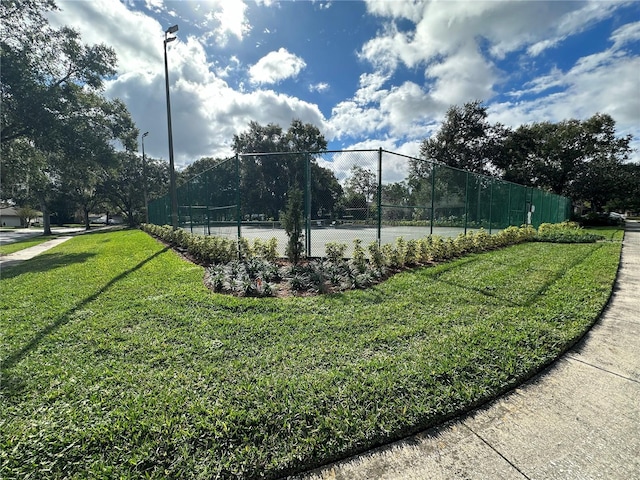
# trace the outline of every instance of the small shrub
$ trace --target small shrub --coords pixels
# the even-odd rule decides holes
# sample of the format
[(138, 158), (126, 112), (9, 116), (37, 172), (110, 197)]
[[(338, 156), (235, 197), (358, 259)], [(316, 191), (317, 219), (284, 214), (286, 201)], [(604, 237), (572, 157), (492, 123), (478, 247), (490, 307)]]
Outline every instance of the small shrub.
[(253, 253), (249, 243), (249, 240), (245, 237), (240, 237), (237, 241), (238, 254), (238, 258), (242, 260), (247, 260), (251, 258)]
[(225, 269), (223, 265), (213, 265), (209, 270), (209, 281), (212, 289), (216, 292), (220, 292), (224, 289), (225, 281)]
[(419, 264), (419, 260), (418, 243), (416, 239), (412, 239), (406, 242), (405, 255), (405, 264), (409, 266), (413, 266)]
[(471, 231), (466, 233), (461, 233), (456, 237), (454, 241), (456, 250), (457, 250), (457, 255), (463, 255), (469, 253), (473, 253), (477, 251), (475, 242), (474, 233)]
[(348, 245), (340, 243), (334, 242), (330, 242), (325, 245), (325, 252), (326, 256), (329, 261), (334, 263), (342, 261), (344, 258), (347, 246)]
[[(274, 261), (277, 257), (277, 240), (273, 238), (265, 242), (259, 239), (254, 240), (252, 248), (246, 238), (237, 242), (226, 238), (197, 235), (184, 231), (174, 231), (170, 226), (142, 225), (142, 229), (166, 242), (185, 250), (195, 258), (213, 264), (208, 270), (208, 281), (213, 291), (234, 293), (243, 296), (272, 296), (277, 291), (274, 282), (284, 281), (295, 292), (308, 291), (326, 293), (332, 288), (341, 290), (367, 287), (386, 277), (388, 268), (399, 269), (409, 266), (449, 260), (464, 255), (512, 245), (526, 241), (591, 242), (604, 238), (598, 235), (586, 234), (575, 222), (565, 222), (561, 224), (542, 224), (537, 232), (532, 226), (508, 227), (494, 235), (489, 235), (484, 229), (459, 235), (454, 239), (430, 235), (421, 239), (405, 241), (402, 237), (398, 237), (395, 243), (379, 246), (377, 242), (372, 242), (367, 248), (369, 255), (368, 261), (360, 239), (354, 240), (353, 258), (347, 262), (344, 257), (348, 245), (340, 243), (326, 243), (326, 259), (305, 264), (293, 264), (279, 268)], [(238, 251), (243, 252), (238, 260)]]
[(473, 238), (474, 242), (474, 251), (479, 252), (485, 251), (493, 249), (494, 244), (494, 240), (492, 236), (488, 234), (484, 228), (480, 228), (476, 233)]
[(444, 256), (443, 260), (449, 260), (455, 258), (459, 256), (459, 252), (458, 247), (455, 242), (453, 238), (447, 238), (444, 242)]
[(291, 277), (288, 281), (290, 286), (292, 290), (297, 291), (301, 291), (306, 290), (309, 284), (307, 278), (300, 273), (297, 273)]
[(385, 265), (391, 268), (398, 268), (397, 254), (395, 249), (393, 245), (389, 244), (383, 244), (381, 247), (381, 251), (384, 262)]
[(422, 238), (418, 240), (418, 256), (419, 262), (423, 264), (427, 264), (428, 262), (432, 261), (431, 249), (432, 245), (432, 238), (430, 234), (429, 236)]
[(403, 237), (396, 237), (395, 248), (395, 266), (398, 268), (403, 268), (406, 264), (406, 243)]
[(382, 268), (384, 265), (384, 257), (382, 252), (380, 246), (377, 241), (369, 243), (368, 249), (370, 260), (372, 266), (378, 269)]
[(313, 291), (317, 293), (325, 293), (328, 291), (327, 286), (327, 281), (328, 277), (323, 264), (320, 262), (311, 262), (308, 266), (308, 289)]
[(445, 243), (442, 237), (435, 235), (437, 236), (430, 236), (431, 243), (430, 248), (430, 255), (432, 260), (437, 262), (446, 259), (446, 248)]
[(363, 273), (367, 269), (367, 264), (365, 252), (362, 247), (362, 243), (360, 239), (354, 239), (353, 244), (354, 242), (353, 257), (351, 263), (356, 269), (359, 273)]
[(254, 240), (253, 250), (253, 254), (258, 257), (270, 262), (274, 262), (278, 257), (277, 242), (277, 238), (272, 238), (265, 242), (258, 238)]
[(298, 188), (294, 188), (288, 191), (287, 197), (288, 197), (285, 211), (282, 216), (282, 224), (289, 239), (287, 244), (286, 253), (289, 259), (294, 265), (298, 264), (303, 254), (304, 247), (302, 241), (304, 236), (302, 232), (303, 222), (303, 200), (302, 193)]

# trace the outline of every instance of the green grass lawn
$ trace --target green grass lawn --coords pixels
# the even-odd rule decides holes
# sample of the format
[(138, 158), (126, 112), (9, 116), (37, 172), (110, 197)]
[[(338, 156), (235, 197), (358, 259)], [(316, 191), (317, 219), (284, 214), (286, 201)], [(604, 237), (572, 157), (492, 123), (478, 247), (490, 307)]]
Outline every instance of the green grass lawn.
[(277, 299), (237, 298), (210, 293), (203, 284), (203, 268), (189, 264), (140, 231), (128, 230), (79, 236), (27, 262), (3, 272), (0, 297), (2, 373), (0, 419), (0, 478), (275, 478), (369, 448), (438, 423), (498, 395), (534, 374), (574, 343), (597, 318), (610, 295), (619, 260), (621, 242), (578, 244), (528, 243), (398, 275), (368, 290), (316, 297)]
[(6, 255), (37, 245), (53, 239), (58, 237), (54, 235), (39, 235), (41, 236), (32, 237), (22, 240), (4, 245), (0, 245), (0, 255)]
[(606, 240), (615, 241), (622, 241), (624, 234), (624, 229), (619, 227), (611, 226), (605, 226), (601, 227), (587, 227), (582, 229), (585, 233), (589, 233), (598, 235), (602, 235)]

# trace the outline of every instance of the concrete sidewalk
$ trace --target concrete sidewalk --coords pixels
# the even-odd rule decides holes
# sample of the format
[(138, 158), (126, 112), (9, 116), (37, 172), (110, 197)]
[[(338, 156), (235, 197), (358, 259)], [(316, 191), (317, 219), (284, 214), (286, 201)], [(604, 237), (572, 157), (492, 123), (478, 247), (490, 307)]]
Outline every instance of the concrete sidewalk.
[[(52, 230), (53, 234), (65, 234), (37, 245), (6, 255), (0, 256), (0, 272), (4, 269), (15, 265), (32, 258), (72, 238), (76, 235), (80, 235), (103, 231), (109, 229), (120, 228), (117, 226), (96, 227), (88, 231), (83, 228), (74, 227), (70, 228), (59, 228)], [(16, 239), (3, 243), (6, 244), (43, 234), (37, 231), (33, 234), (28, 234), (31, 232), (26, 232)]]
[(612, 298), (601, 318), (581, 342), (544, 372), (520, 387), (482, 408), (442, 426), (367, 453), (294, 478), (308, 480), (428, 480), (464, 479), (469, 480), (589, 480), (593, 479), (620, 480), (640, 480), (640, 223), (627, 221), (621, 264)]
[(6, 255), (0, 256), (0, 272), (4, 269), (15, 265), (32, 258), (72, 238), (72, 236), (62, 236), (25, 249)]

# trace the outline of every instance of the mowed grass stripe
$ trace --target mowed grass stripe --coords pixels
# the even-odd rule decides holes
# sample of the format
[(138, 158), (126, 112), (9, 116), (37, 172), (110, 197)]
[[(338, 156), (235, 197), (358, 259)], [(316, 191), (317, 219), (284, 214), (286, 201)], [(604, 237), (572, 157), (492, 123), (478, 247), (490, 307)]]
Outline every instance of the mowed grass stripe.
[(140, 231), (120, 231), (80, 236), (14, 269), (1, 281), (2, 347), (3, 362), (0, 452), (2, 478), (34, 475), (38, 477), (155, 478), (274, 478), (377, 445), (446, 419), (507, 390), (540, 369), (579, 338), (592, 325), (610, 295), (620, 255), (620, 243), (574, 244), (529, 243), (400, 274), (371, 289), (321, 297), (248, 299), (211, 294), (202, 283), (203, 269), (186, 262)]

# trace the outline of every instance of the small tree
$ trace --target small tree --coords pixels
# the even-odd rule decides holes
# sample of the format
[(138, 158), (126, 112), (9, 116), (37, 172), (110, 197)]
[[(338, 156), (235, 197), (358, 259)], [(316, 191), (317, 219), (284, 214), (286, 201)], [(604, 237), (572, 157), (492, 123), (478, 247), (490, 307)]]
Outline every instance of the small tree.
[(17, 213), (21, 220), (21, 222), (24, 226), (28, 227), (32, 219), (38, 218), (39, 212), (28, 206), (17, 209)]
[(286, 253), (289, 259), (294, 265), (298, 264), (303, 253), (304, 246), (302, 242), (303, 236), (302, 230), (303, 224), (303, 196), (301, 191), (296, 188), (291, 188), (287, 194), (287, 201), (285, 211), (282, 215), (282, 223), (289, 239), (287, 246)]

